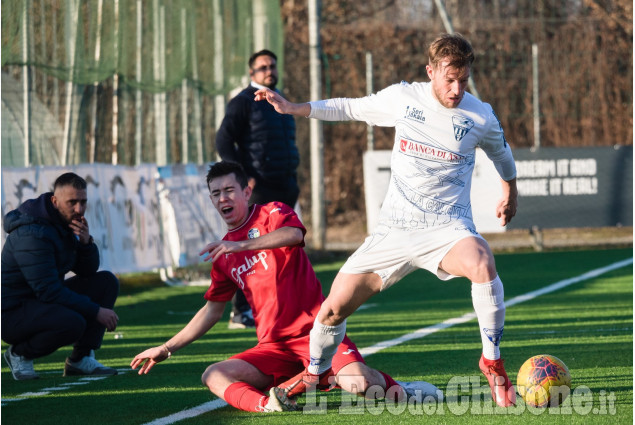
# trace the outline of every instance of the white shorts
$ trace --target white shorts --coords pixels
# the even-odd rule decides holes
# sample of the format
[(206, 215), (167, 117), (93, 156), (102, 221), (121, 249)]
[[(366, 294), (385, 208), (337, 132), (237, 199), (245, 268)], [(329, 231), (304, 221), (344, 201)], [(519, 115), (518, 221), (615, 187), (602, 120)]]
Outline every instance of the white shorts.
[(411, 272), (419, 268), (427, 270), (436, 275), (440, 280), (447, 280), (457, 277), (446, 272), (439, 267), (441, 261), (454, 245), (463, 238), (470, 237), (483, 238), (469, 222), (454, 221), (444, 226), (437, 226), (426, 229), (410, 229), (394, 228), (379, 224), (374, 231), (352, 255), (341, 268), (339, 272), (351, 274), (377, 273), (383, 281), (381, 291), (386, 289)]

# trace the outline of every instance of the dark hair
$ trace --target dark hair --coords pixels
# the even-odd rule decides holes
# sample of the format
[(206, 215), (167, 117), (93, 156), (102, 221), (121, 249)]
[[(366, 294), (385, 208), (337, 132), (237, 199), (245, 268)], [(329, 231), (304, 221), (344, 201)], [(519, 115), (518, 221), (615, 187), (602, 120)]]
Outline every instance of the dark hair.
[(265, 49), (260, 51), (259, 51), (252, 54), (249, 59), (248, 64), (250, 69), (252, 68), (255, 61), (259, 56), (269, 56), (273, 58), (273, 59), (277, 61), (277, 57), (272, 51)]
[(69, 185), (76, 189), (80, 190), (84, 190), (87, 188), (87, 184), (85, 180), (81, 177), (74, 173), (69, 172), (61, 175), (55, 180), (53, 187), (54, 191), (59, 187), (69, 186)]
[(444, 60), (449, 60), (448, 66), (459, 69), (470, 68), (475, 59), (473, 49), (470, 43), (458, 32), (453, 34), (446, 34), (442, 35), (432, 42), (428, 50), (429, 60), (429, 65), (435, 68)]
[(246, 173), (241, 165), (237, 163), (228, 161), (221, 161), (210, 165), (207, 175), (206, 179), (208, 187), (211, 181), (216, 178), (224, 176), (230, 174), (234, 174), (238, 183), (243, 189), (247, 186), (248, 182), (248, 178)]

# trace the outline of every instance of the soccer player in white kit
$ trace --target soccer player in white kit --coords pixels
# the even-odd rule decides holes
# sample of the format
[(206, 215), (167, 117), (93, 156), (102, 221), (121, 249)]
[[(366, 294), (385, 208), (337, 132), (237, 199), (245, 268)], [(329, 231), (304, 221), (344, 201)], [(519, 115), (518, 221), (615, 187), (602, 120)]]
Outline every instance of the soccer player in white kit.
[(311, 362), (304, 379), (309, 385), (328, 374), (333, 354), (345, 334), (346, 318), (371, 296), (387, 288), (417, 268), (427, 269), (443, 280), (461, 276), (472, 281), (472, 300), (479, 324), (483, 348), (479, 367), (487, 378), (496, 404), (505, 407), (515, 404), (516, 395), (503, 366), (499, 346), (504, 326), (505, 310), (503, 286), (496, 269), (493, 255), (487, 243), (476, 231), (471, 215), (470, 190), (476, 147), (480, 147), (493, 162), (501, 178), (503, 194), (496, 207), (496, 214), (503, 226), (510, 222), (517, 209), (516, 168), (510, 147), (505, 139), (502, 128), (491, 106), (465, 92), (475, 56), (470, 43), (459, 34), (439, 36), (429, 47), (429, 63), (426, 68), (430, 83), (396, 84), (367, 97), (355, 99), (340, 98), (297, 104), (289, 102), (271, 90), (256, 91), (256, 100), (268, 100), (278, 112), (330, 121), (357, 120), (373, 125), (395, 127), (395, 140), (391, 160), (391, 177), (388, 192), (381, 208), (378, 226), (343, 266), (334, 281), (329, 295), (322, 305), (311, 332)]

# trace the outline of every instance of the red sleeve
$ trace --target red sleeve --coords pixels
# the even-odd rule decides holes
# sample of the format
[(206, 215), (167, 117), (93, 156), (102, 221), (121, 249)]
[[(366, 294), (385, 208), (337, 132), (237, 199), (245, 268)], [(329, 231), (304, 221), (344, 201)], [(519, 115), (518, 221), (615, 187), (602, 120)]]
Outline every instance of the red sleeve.
[[(267, 221), (267, 232), (271, 232), (283, 227), (295, 227), (301, 229), (303, 236), (306, 234), (306, 230), (294, 210), (285, 204), (280, 202), (272, 202), (262, 207), (268, 212), (269, 218)], [(305, 247), (304, 239), (298, 246)]]
[(211, 279), (211, 284), (204, 296), (206, 300), (214, 302), (229, 302), (232, 298), (237, 289), (237, 287), (233, 281), (229, 279), (226, 275), (219, 270), (220, 268), (214, 264), (210, 273)]

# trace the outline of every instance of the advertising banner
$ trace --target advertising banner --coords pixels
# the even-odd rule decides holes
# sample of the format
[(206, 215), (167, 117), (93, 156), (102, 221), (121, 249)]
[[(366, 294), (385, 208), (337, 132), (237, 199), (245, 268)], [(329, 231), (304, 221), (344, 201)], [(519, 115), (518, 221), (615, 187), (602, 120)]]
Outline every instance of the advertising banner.
[[(25, 200), (35, 198), (41, 194), (52, 190), (55, 179), (65, 172), (72, 171), (84, 178), (87, 182), (87, 204), (86, 217), (90, 232), (99, 248), (100, 254), (100, 269), (121, 273), (160, 268), (171, 265), (171, 256), (161, 230), (162, 222), (161, 212), (157, 195), (157, 167), (149, 164), (133, 167), (116, 166), (105, 164), (88, 164), (69, 167), (33, 167), (26, 169), (2, 167), (2, 216), (19, 206)], [(6, 232), (2, 231), (2, 242), (6, 241)]]
[(544, 228), (590, 227), (619, 226), (633, 226), (633, 151), (632, 146), (573, 148), (541, 148), (535, 151), (527, 149), (514, 149), (517, 169), (517, 181), (519, 193), (519, 211), (508, 227), (512, 229), (537, 227)]
[[(513, 149), (516, 162), (519, 197), (518, 213), (506, 228), (501, 227), (494, 211), (501, 194), (500, 179), (492, 163), (481, 150), (477, 149), (473, 176), (471, 198), (472, 214), (477, 230), (481, 233), (502, 232), (506, 229), (527, 229), (537, 226), (541, 228), (632, 226), (633, 220), (633, 146), (569, 148)], [(369, 151), (364, 154), (364, 171), (368, 232), (376, 226), (380, 209), (390, 181), (390, 163), (391, 151)]]

